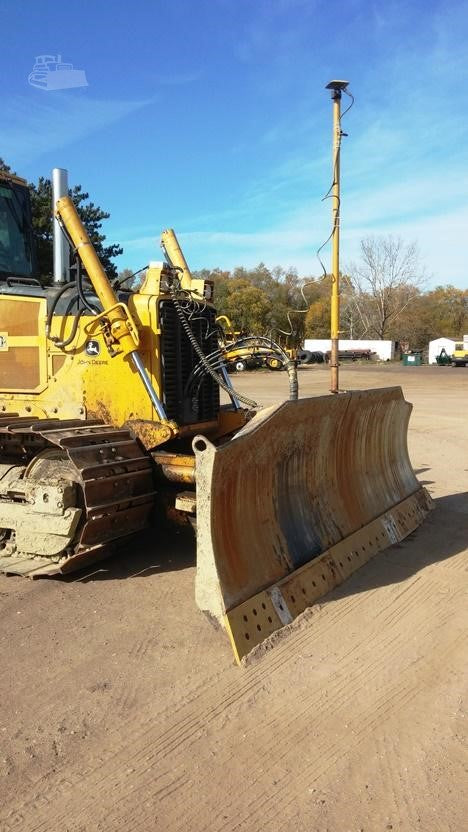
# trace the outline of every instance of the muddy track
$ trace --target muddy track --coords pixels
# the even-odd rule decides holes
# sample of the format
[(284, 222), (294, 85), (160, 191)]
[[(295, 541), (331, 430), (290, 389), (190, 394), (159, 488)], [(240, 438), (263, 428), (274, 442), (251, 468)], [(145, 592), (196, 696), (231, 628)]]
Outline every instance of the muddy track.
[(130, 431), (107, 425), (98, 420), (27, 419), (5, 414), (0, 420), (0, 459), (29, 466), (37, 454), (49, 449), (59, 449), (69, 464), (72, 478), (79, 488), (79, 505), (84, 510), (78, 534), (68, 552), (53, 560), (46, 558), (32, 558), (20, 552), (10, 557), (0, 557), (0, 570), (12, 574), (21, 574), (30, 577), (68, 573), (102, 558), (112, 541), (133, 533), (147, 525), (154, 503), (155, 496), (151, 461)]

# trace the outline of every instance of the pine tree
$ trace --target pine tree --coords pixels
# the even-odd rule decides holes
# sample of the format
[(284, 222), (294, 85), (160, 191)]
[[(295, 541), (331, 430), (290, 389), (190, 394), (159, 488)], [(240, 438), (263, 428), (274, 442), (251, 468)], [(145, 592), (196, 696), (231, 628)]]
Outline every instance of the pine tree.
[[(50, 282), (53, 266), (53, 232), (52, 209), (52, 188), (51, 179), (40, 177), (37, 184), (29, 183), (32, 213), (33, 231), (36, 249), (36, 253), (39, 278), (45, 283)], [(69, 193), (85, 226), (99, 258), (109, 278), (117, 278), (117, 268), (111, 260), (124, 252), (119, 244), (104, 245), (106, 238), (101, 231), (103, 220), (108, 219), (111, 215), (89, 200), (89, 194), (83, 191), (81, 185), (76, 185)], [(0, 158), (0, 170), (14, 174), (10, 167)]]

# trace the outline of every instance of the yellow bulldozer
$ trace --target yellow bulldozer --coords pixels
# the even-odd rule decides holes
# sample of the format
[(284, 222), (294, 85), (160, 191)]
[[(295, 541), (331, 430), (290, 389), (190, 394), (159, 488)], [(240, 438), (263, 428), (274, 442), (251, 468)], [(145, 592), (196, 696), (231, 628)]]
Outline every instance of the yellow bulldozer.
[[(172, 231), (162, 232), (165, 261), (151, 262), (140, 288), (133, 290), (111, 285), (69, 195), (65, 171), (53, 170), (54, 284), (45, 288), (36, 280), (28, 188), (23, 180), (3, 173), (0, 179), (0, 571), (32, 577), (63, 574), (81, 568), (110, 554), (114, 545), (152, 524), (157, 546), (159, 505), (173, 518), (188, 518), (197, 531), (196, 603), (227, 630), (237, 660), (333, 588), (377, 552), (404, 538), (418, 526), (429, 509), (429, 498), (415, 477), (407, 452), (407, 429), (411, 408), (397, 387), (299, 399), (294, 361), (288, 358), (289, 400), (262, 410), (233, 390), (218, 342), (212, 283), (193, 277)], [(220, 405), (220, 390), (224, 390), (230, 403)]]

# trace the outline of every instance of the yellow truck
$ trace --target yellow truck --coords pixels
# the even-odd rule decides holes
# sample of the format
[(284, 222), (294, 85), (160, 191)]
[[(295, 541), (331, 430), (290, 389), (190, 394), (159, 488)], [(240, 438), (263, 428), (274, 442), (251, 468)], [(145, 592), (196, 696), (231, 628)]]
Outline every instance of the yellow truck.
[(461, 342), (456, 342), (454, 350), (451, 357), (451, 363), (452, 367), (465, 367), (468, 362), (468, 336)]

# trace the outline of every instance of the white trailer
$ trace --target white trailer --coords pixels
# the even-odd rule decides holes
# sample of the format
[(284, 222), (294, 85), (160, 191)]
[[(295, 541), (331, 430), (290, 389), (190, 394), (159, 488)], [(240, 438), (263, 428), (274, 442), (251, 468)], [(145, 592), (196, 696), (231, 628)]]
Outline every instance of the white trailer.
[[(339, 339), (339, 350), (370, 350), (377, 355), (381, 361), (386, 361), (393, 360), (395, 356), (395, 342), (390, 340), (348, 339)], [(330, 339), (305, 339), (303, 349), (311, 352), (320, 351), (325, 353), (331, 349), (331, 343)]]

